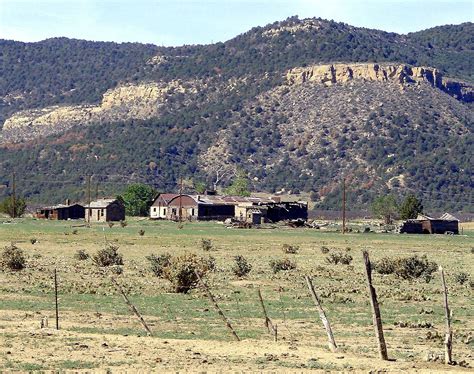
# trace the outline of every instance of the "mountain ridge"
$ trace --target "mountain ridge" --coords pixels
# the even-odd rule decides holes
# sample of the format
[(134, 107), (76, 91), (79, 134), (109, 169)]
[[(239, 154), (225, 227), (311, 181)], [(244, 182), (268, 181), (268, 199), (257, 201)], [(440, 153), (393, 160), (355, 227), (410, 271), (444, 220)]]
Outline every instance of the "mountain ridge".
[[(172, 190), (181, 176), (212, 185), (217, 168), (229, 169), (229, 175), (241, 168), (248, 175), (255, 190), (274, 192), (282, 189), (311, 192), (318, 209), (337, 206), (341, 174), (347, 175), (357, 192), (352, 201), (354, 207), (365, 207), (375, 194), (419, 192), (428, 198), (427, 207), (472, 210), (472, 201), (460, 198), (472, 192), (470, 157), (473, 122), (472, 105), (455, 99), (446, 92), (472, 100), (472, 91), (463, 93), (474, 79), (472, 63), (474, 24), (469, 23), (404, 35), (361, 28), (315, 18), (302, 20), (294, 17), (262, 27), (257, 27), (226, 42), (199, 46), (164, 47), (102, 43), (95, 48), (92, 42), (54, 40), (26, 51), (12, 47), (0, 53), (4, 76), (0, 81), (0, 120), (23, 114), (24, 132), (33, 135), (35, 126), (28, 126), (42, 116), (27, 116), (28, 111), (42, 113), (44, 125), (51, 124), (55, 108), (73, 108), (55, 119), (60, 124), (58, 133), (39, 133), (25, 142), (14, 144), (22, 136), (10, 138), (0, 153), (0, 180), (8, 180), (12, 169), (20, 176), (35, 175), (37, 183), (18, 185), (31, 200), (81, 197), (84, 190), (84, 175), (94, 175), (104, 183), (104, 192), (116, 193), (124, 183), (113, 179), (112, 175), (130, 175), (161, 190)], [(300, 74), (326, 66), (318, 75), (324, 82), (307, 81), (303, 84), (288, 84), (287, 72), (299, 70)], [(404, 67), (394, 75), (403, 78), (379, 80), (376, 73), (391, 65)], [(85, 110), (72, 126), (65, 119), (79, 107)], [(369, 66), (367, 76), (359, 77), (354, 65)], [(57, 175), (53, 194), (46, 175)], [(467, 82), (455, 92), (448, 82)], [(96, 115), (104, 107), (109, 116)], [(39, 71), (35, 70), (39, 59), (44, 60)], [(4, 135), (13, 128), (10, 121), (4, 131)], [(434, 68), (420, 68), (413, 64)]]

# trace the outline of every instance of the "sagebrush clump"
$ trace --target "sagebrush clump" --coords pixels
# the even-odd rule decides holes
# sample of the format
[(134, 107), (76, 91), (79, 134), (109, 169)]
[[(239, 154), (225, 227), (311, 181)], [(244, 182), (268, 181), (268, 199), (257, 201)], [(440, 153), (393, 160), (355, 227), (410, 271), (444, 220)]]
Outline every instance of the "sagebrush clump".
[(12, 243), (11, 245), (4, 247), (0, 260), (0, 265), (3, 269), (7, 269), (17, 271), (24, 269), (26, 266), (26, 259), (22, 250)]
[(332, 253), (327, 257), (326, 258), (326, 263), (338, 265), (336, 264), (350, 265), (353, 259), (351, 255), (340, 252), (334, 252), (336, 253)]
[(460, 273), (456, 273), (454, 277), (455, 281), (459, 284), (462, 285), (469, 281), (469, 274), (468, 274), (464, 272), (458, 272)]
[(410, 257), (400, 258), (383, 258), (379, 261), (374, 263), (373, 267), (375, 271), (381, 274), (394, 274), (404, 279), (412, 279), (423, 278), (426, 282), (430, 282), (433, 273), (438, 269), (438, 265), (434, 262), (428, 260), (426, 255), (419, 257), (415, 255)]
[(324, 254), (325, 254), (329, 253), (330, 249), (326, 246), (322, 246), (321, 248), (321, 252)]
[(276, 273), (280, 271), (286, 271), (296, 269), (296, 263), (287, 258), (283, 259), (274, 260), (270, 261), (270, 266), (272, 269), (274, 273)]
[(238, 255), (234, 257), (234, 264), (232, 268), (233, 273), (237, 276), (240, 277), (246, 276), (251, 270), (252, 266), (244, 256)]
[(141, 228), (138, 232), (140, 236), (144, 236), (145, 232), (146, 231), (142, 229)]
[(75, 260), (84, 261), (90, 258), (89, 254), (85, 251), (86, 250), (80, 249), (79, 250), (78, 249), (74, 255)]
[(175, 292), (180, 293), (186, 293), (197, 286), (198, 280), (196, 272), (202, 277), (211, 270), (212, 264), (209, 260), (190, 253), (185, 253), (183, 255), (171, 258), (170, 264), (163, 269), (163, 278), (167, 279), (172, 285)]
[(201, 241), (201, 247), (203, 250), (204, 251), (211, 251), (213, 249), (213, 245), (211, 240), (210, 239), (206, 239), (202, 238)]
[(152, 254), (152, 255), (146, 257), (146, 259), (150, 262), (151, 270), (154, 274), (154, 275), (158, 277), (162, 277), (163, 275), (164, 269), (170, 265), (171, 263), (171, 256), (169, 253), (165, 253), (160, 255), (156, 255)]
[(297, 254), (299, 250), (299, 248), (298, 246), (294, 246), (287, 244), (283, 244), (282, 248), (284, 253), (289, 254)]
[(93, 257), (94, 262), (100, 267), (104, 267), (116, 265), (123, 265), (123, 259), (122, 255), (118, 251), (119, 247), (109, 242), (106, 247), (98, 251)]

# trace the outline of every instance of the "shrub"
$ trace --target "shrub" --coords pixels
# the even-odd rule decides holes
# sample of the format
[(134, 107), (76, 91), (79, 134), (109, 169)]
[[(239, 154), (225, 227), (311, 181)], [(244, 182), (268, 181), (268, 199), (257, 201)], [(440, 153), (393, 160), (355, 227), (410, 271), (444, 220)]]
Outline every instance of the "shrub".
[(78, 249), (74, 255), (74, 258), (77, 260), (82, 261), (86, 260), (90, 257), (88, 253), (84, 250), (80, 249), (79, 251)]
[(24, 269), (26, 266), (26, 259), (21, 249), (17, 247), (13, 243), (9, 246), (5, 246), (0, 259), (0, 264), (2, 268), (7, 269), (18, 271)]
[(423, 278), (427, 282), (431, 281), (432, 273), (437, 270), (438, 266), (435, 262), (429, 261), (425, 254), (422, 257), (414, 256), (403, 258), (383, 258), (374, 264), (375, 271), (382, 274), (394, 274), (404, 279), (412, 279)]
[(146, 231), (142, 229), (141, 228), (138, 232), (140, 236), (144, 236), (145, 232)]
[(118, 253), (119, 247), (113, 244), (109, 243), (106, 247), (98, 251), (96, 255), (94, 255), (93, 259), (95, 263), (99, 266), (103, 267), (115, 265), (123, 265), (123, 260), (122, 255)]
[(76, 229), (75, 228), (72, 232), (73, 235), (77, 235), (78, 234), (78, 230)]
[(113, 265), (115, 266), (111, 266), (110, 269), (113, 273), (117, 275), (121, 275), (123, 272), (123, 267), (118, 265)]
[(35, 238), (31, 238), (30, 241), (31, 244), (33, 245), (37, 243), (37, 239)]
[(201, 246), (204, 251), (211, 251), (213, 248), (212, 241), (210, 239), (206, 239), (202, 238), (201, 241)]
[(211, 256), (209, 256), (207, 260), (208, 268), (210, 272), (214, 272), (217, 268), (216, 260), (215, 257)]
[(232, 268), (233, 273), (238, 277), (242, 277), (246, 275), (251, 271), (252, 267), (252, 266), (244, 256), (238, 255), (234, 257), (234, 261), (235, 261), (234, 265)]
[(114, 225), (114, 222), (108, 222), (109, 229), (110, 227), (111, 229)]
[(120, 221), (120, 226), (123, 228), (127, 226), (129, 224), (125, 221)]
[(156, 255), (152, 254), (152, 255), (146, 257), (146, 259), (150, 262), (151, 270), (154, 274), (154, 275), (158, 277), (162, 277), (163, 275), (164, 269), (170, 265), (171, 261), (171, 255), (168, 253), (167, 253), (160, 255)]
[(282, 248), (284, 252), (284, 253), (291, 254), (295, 254), (299, 251), (299, 247), (298, 246), (294, 246), (287, 244), (283, 244)]
[(324, 246), (321, 247), (321, 251), (324, 255), (325, 254), (329, 253), (330, 249), (328, 247)]
[(456, 282), (462, 285), (467, 282), (469, 281), (469, 276), (468, 274), (464, 272), (459, 272), (461, 273), (456, 273), (454, 277)]
[(274, 273), (276, 273), (280, 271), (286, 271), (296, 269), (296, 263), (287, 258), (283, 259), (274, 260), (270, 261), (270, 266), (272, 269)]
[(336, 265), (340, 263), (340, 264), (349, 265), (352, 261), (353, 259), (351, 255), (340, 252), (335, 252), (337, 253), (331, 253), (326, 259), (326, 261), (330, 264), (334, 264)]
[(182, 293), (186, 293), (195, 288), (198, 283), (198, 279), (195, 273), (195, 270), (202, 278), (209, 270), (209, 261), (194, 254), (186, 253), (182, 255), (172, 258), (169, 266), (165, 267), (163, 273), (163, 277), (171, 282), (172, 285), (175, 292)]
[(386, 258), (383, 258), (379, 261), (373, 263), (373, 267), (378, 273), (383, 274), (393, 274), (395, 271), (395, 267), (396, 263), (393, 259), (385, 257)]

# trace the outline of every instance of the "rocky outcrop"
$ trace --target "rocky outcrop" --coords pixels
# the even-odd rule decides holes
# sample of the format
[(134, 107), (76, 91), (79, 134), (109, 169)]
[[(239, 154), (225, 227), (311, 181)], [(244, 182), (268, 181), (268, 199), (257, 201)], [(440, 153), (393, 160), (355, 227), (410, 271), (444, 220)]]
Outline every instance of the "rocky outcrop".
[(87, 125), (104, 122), (110, 122), (125, 121), (131, 119), (146, 119), (158, 116), (170, 97), (178, 93), (195, 93), (196, 89), (191, 85), (184, 86), (181, 81), (173, 81), (169, 83), (154, 83), (156, 82), (123, 85), (107, 91), (103, 96), (101, 104), (97, 105), (63, 106), (53, 106), (41, 109), (21, 111), (8, 118), (4, 123), (2, 134), (3, 141), (21, 141), (62, 132), (76, 125)]
[(467, 83), (455, 81), (444, 77), (437, 69), (425, 67), (414, 67), (403, 64), (342, 64), (318, 65), (306, 67), (296, 68), (289, 70), (286, 77), (289, 84), (302, 84), (306, 82), (312, 82), (324, 85), (329, 86), (354, 80), (362, 80), (386, 82), (394, 82), (401, 85), (425, 82), (445, 92), (461, 101), (468, 102), (474, 101), (474, 86)]

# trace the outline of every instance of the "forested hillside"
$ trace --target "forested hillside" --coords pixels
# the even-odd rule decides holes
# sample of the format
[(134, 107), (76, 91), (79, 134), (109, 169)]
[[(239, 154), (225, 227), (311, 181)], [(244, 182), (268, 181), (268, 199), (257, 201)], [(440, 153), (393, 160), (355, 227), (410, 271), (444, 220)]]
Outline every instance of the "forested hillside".
[[(338, 204), (341, 177), (346, 175), (352, 186), (351, 204), (355, 208), (364, 207), (376, 194), (390, 192), (401, 195), (412, 191), (425, 199), (425, 206), (433, 209), (472, 210), (472, 180), (473, 116), (471, 104), (449, 95), (428, 79), (432, 73), (453, 79), (435, 78), (450, 88), (458, 81), (474, 82), (474, 28), (472, 23), (439, 27), (406, 35), (366, 29), (319, 19), (300, 20), (294, 17), (253, 29), (224, 43), (166, 48), (151, 45), (102, 43), (56, 38), (37, 43), (0, 42), (0, 120), (17, 117), (26, 132), (39, 114), (28, 110), (53, 111), (41, 124), (51, 120), (50, 136), (24, 140), (5, 140), (0, 153), (0, 181), (7, 185), (13, 170), (18, 174), (18, 188), (30, 201), (57, 202), (67, 197), (80, 199), (84, 197), (86, 175), (93, 175), (101, 194), (116, 194), (127, 182), (138, 181), (149, 183), (161, 190), (172, 190), (180, 177), (212, 184), (217, 168), (246, 171), (254, 190), (273, 192), (281, 189), (311, 192), (318, 207), (330, 209)], [(322, 84), (313, 81), (295, 85), (287, 80), (289, 69), (334, 62), (355, 63), (366, 63), (369, 70), (390, 63), (400, 71), (401, 82), (378, 81), (371, 76)], [(91, 113), (69, 125), (48, 106), (68, 104), (68, 110)], [(433, 67), (414, 80), (404, 75), (403, 70), (411, 71), (411, 66), (429, 66)], [(150, 102), (150, 81), (157, 98)], [(10, 189), (2, 188), (0, 194), (8, 194)], [(462, 89), (472, 90), (467, 82)], [(119, 94), (112, 90), (123, 86)], [(109, 90), (107, 101), (103, 96)]]

